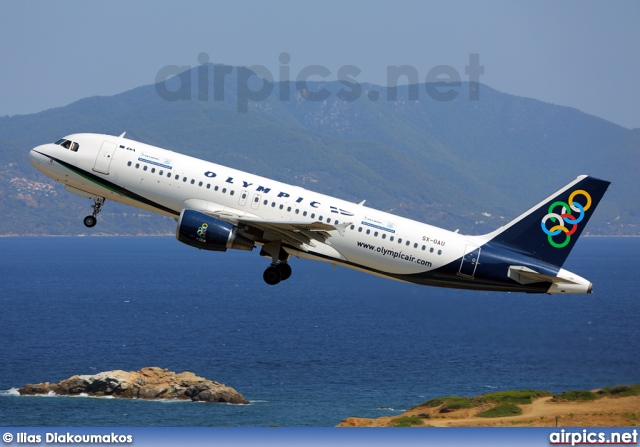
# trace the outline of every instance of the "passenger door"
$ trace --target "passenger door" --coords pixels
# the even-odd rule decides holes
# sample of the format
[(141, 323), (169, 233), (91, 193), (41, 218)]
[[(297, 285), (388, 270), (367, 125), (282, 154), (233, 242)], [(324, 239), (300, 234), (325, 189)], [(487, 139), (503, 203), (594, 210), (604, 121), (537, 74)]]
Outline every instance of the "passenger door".
[(116, 148), (116, 144), (110, 142), (104, 141), (99, 151), (94, 165), (93, 170), (105, 174), (109, 174), (109, 170), (112, 159), (114, 153)]

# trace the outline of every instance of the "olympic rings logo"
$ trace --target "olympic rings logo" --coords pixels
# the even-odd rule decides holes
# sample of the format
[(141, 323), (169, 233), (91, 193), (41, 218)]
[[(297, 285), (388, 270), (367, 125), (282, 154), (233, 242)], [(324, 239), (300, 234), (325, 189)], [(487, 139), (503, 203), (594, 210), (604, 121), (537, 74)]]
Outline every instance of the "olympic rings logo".
[[(541, 226), (544, 233), (548, 235), (548, 240), (551, 245), (556, 248), (562, 248), (569, 244), (570, 240), (570, 236), (574, 234), (578, 227), (578, 225), (583, 219), (587, 210), (591, 207), (592, 201), (591, 196), (585, 190), (575, 190), (570, 195), (567, 203), (561, 201), (557, 201), (551, 204), (546, 215), (542, 218)], [(565, 240), (559, 243), (554, 240), (554, 237), (562, 233), (565, 233)], [(586, 200), (586, 204), (583, 205), (573, 199), (579, 195), (583, 196)], [(546, 223), (549, 218), (554, 225), (548, 230)], [(555, 207), (561, 207), (560, 212), (554, 212)], [(579, 213), (577, 217), (573, 216), (571, 212)], [(572, 226), (570, 229), (566, 227)]]
[(203, 223), (198, 229), (197, 232), (198, 236), (199, 236), (204, 239), (206, 238), (206, 232), (208, 228), (208, 224), (207, 223)]

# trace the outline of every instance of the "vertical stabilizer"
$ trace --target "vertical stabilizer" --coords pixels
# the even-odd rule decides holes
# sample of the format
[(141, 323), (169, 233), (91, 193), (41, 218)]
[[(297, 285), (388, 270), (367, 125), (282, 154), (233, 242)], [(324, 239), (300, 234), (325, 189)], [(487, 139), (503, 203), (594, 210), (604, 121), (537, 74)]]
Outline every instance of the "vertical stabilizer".
[(532, 257), (553, 265), (561, 267), (581, 234), (610, 184), (610, 182), (583, 175), (578, 178), (516, 218), (503, 227), (486, 236), (490, 243), (497, 243), (518, 252), (525, 253)]

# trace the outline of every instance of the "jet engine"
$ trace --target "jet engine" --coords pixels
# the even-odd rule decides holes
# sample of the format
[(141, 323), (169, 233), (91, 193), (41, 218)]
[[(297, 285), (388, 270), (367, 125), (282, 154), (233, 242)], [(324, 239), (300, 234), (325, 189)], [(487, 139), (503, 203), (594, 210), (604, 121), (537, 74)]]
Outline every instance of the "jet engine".
[(252, 250), (254, 246), (254, 242), (250, 239), (237, 233), (238, 228), (232, 224), (200, 212), (188, 209), (183, 209), (177, 224), (176, 237), (180, 242), (201, 249), (215, 251), (225, 251), (229, 248), (244, 250)]

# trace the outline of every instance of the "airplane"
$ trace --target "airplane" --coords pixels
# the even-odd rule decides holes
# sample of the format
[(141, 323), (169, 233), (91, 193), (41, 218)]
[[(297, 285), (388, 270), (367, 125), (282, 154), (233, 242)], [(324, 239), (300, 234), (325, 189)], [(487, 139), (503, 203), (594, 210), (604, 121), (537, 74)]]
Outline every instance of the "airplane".
[(54, 142), (34, 147), (29, 154), (30, 163), (42, 173), (65, 185), (66, 190), (94, 201), (92, 213), (84, 218), (84, 225), (89, 228), (96, 226), (98, 214), (108, 199), (170, 217), (177, 221), (176, 238), (181, 242), (199, 249), (224, 252), (228, 249), (249, 250), (260, 247), (260, 255), (272, 259), (262, 276), (269, 286), (286, 280), (293, 274), (289, 261), (291, 256), (325, 262), (396, 280), (423, 285), (476, 290), (557, 294), (592, 293), (592, 283), (562, 268), (563, 264), (611, 182), (581, 175), (502, 227), (483, 235), (465, 235), (366, 207), (364, 202), (354, 203), (125, 138), (125, 132), (119, 136), (85, 133), (69, 135)]

